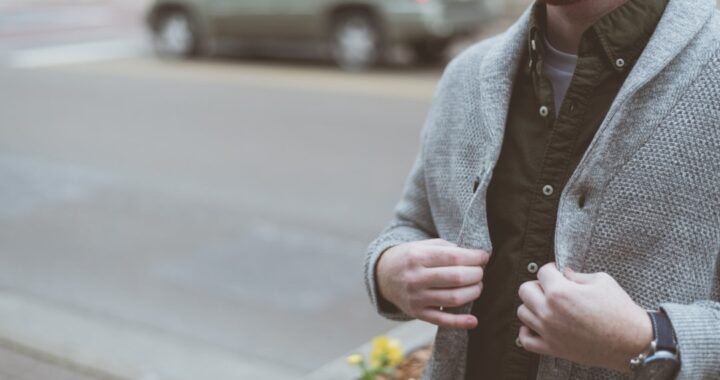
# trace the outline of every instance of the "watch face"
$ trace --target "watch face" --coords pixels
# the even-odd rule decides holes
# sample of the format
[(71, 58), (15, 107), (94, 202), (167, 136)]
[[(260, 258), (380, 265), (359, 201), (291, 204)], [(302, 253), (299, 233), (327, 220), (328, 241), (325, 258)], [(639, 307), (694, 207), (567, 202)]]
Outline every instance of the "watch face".
[(639, 371), (638, 378), (644, 380), (655, 380), (672, 379), (679, 368), (679, 362), (675, 354), (665, 351), (658, 351), (652, 356), (646, 359), (644, 364)]

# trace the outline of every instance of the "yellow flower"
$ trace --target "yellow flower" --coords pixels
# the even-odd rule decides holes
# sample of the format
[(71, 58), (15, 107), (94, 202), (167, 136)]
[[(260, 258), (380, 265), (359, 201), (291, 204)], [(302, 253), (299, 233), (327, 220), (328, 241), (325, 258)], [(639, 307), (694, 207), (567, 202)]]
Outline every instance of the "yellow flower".
[(372, 340), (372, 348), (370, 356), (370, 363), (373, 368), (390, 367), (396, 367), (404, 358), (401, 346), (399, 341), (395, 339), (391, 339), (386, 336), (378, 336)]
[(351, 365), (360, 365), (363, 361), (364, 360), (362, 356), (363, 355), (356, 354), (352, 354), (354, 355), (350, 355), (347, 359), (347, 362)]
[(373, 339), (371, 343), (370, 363), (373, 368), (378, 368), (384, 366), (384, 358), (387, 346), (388, 346), (389, 338), (385, 336), (378, 336)]
[(381, 351), (385, 351), (387, 348), (389, 344), (390, 340), (387, 336), (378, 336), (374, 338), (373, 337), (372, 343), (371, 341), (373, 351), (374, 350)]
[(389, 365), (393, 367), (397, 366), (403, 361), (404, 357), (403, 351), (399, 341), (395, 339), (391, 339), (388, 343), (388, 355)]

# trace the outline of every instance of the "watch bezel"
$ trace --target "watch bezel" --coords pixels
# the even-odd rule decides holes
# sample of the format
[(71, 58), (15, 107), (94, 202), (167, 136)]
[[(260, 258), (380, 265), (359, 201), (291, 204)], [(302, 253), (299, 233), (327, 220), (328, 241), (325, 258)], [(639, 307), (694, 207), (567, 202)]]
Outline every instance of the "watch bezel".
[(670, 379), (676, 374), (680, 367), (679, 359), (677, 354), (673, 352), (664, 350), (661, 350), (656, 352), (652, 355), (645, 358), (643, 362), (637, 369), (635, 378), (639, 380), (666, 379)]

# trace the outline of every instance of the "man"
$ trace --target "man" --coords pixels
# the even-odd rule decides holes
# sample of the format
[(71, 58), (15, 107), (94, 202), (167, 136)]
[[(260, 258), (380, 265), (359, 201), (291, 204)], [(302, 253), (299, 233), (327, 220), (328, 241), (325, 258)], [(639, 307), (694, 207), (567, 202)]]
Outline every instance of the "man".
[(424, 379), (441, 380), (518, 379), (720, 379), (720, 90), (720, 17), (713, 0), (549, 0), (539, 1), (506, 33), (476, 44), (451, 62), (442, 78), (422, 133), (420, 150), (390, 224), (370, 246), (364, 273), (370, 297), (381, 315), (396, 320), (418, 319), (439, 325), (432, 358), (424, 373)]

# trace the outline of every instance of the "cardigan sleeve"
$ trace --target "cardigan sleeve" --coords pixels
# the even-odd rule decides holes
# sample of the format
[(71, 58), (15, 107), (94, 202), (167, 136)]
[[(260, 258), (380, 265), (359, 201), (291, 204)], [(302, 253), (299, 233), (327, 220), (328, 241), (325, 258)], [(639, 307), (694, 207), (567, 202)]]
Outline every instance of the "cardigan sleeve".
[(394, 214), (390, 222), (375, 240), (369, 245), (364, 266), (364, 278), (367, 291), (371, 301), (380, 315), (391, 320), (404, 321), (412, 320), (414, 318), (399, 310), (396, 306), (384, 299), (379, 292), (375, 272), (377, 263), (381, 255), (389, 248), (403, 243), (436, 238), (437, 234), (431, 214), (427, 196), (423, 166), (422, 141), (421, 137), (421, 146), (405, 184), (401, 198), (394, 210)]
[(720, 378), (720, 258), (718, 258), (713, 295), (714, 300), (704, 300), (689, 304), (665, 303), (660, 306), (669, 316), (677, 337), (681, 363), (681, 368), (676, 380), (715, 380)]
[(406, 321), (415, 319), (383, 298), (379, 292), (376, 276), (376, 266), (382, 254), (389, 248), (404, 243), (437, 238), (438, 234), (432, 215), (428, 196), (425, 165), (426, 161), (426, 149), (428, 136), (434, 134), (432, 130), (438, 119), (444, 117), (441, 111), (443, 102), (458, 84), (458, 66), (464, 54), (460, 54), (447, 65), (439, 81), (431, 102), (429, 111), (424, 125), (420, 134), (419, 148), (410, 172), (405, 181), (404, 187), (399, 201), (396, 205), (391, 220), (375, 240), (370, 243), (366, 254), (364, 268), (364, 278), (366, 289), (372, 304), (380, 315), (391, 320)]

